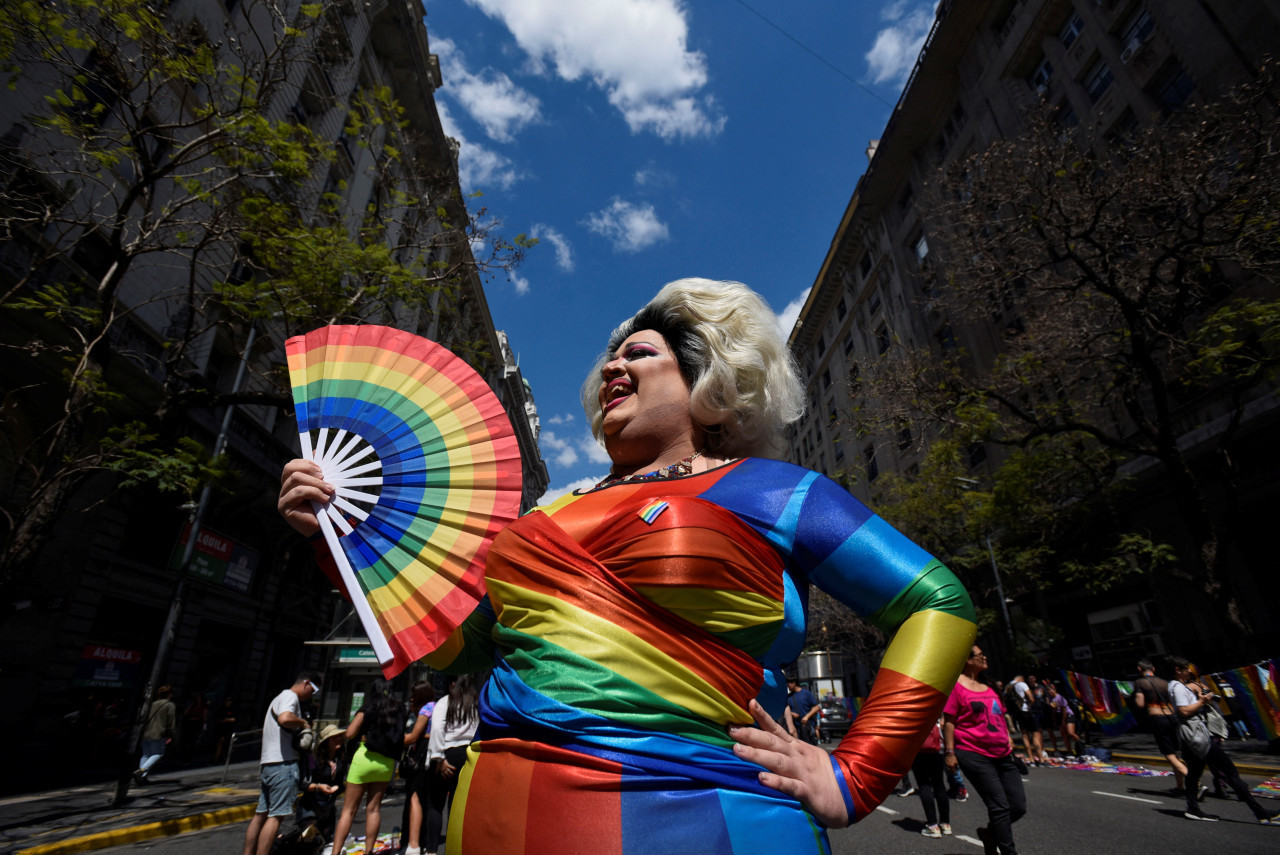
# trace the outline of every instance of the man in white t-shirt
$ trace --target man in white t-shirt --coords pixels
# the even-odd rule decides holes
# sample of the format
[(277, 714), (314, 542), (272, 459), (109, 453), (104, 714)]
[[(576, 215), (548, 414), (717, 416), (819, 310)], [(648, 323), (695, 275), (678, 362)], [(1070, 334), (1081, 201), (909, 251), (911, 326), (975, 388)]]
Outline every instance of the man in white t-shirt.
[(1010, 683), (1017, 699), (1017, 705), (1009, 711), (1018, 727), (1028, 763), (1033, 763), (1038, 756), (1035, 750), (1042, 746), (1042, 737), (1031, 713), (1031, 708), (1034, 698), (1031, 688), (1022, 675), (1016, 675)]
[(272, 700), (263, 722), (260, 764), (261, 791), (258, 806), (246, 832), (243, 855), (269, 855), (277, 834), (281, 817), (292, 815), (294, 801), (297, 795), (299, 778), (298, 755), (292, 744), (292, 735), (308, 726), (301, 714), (301, 707), (321, 691), (321, 678), (313, 672), (301, 673), (291, 687), (283, 691)]

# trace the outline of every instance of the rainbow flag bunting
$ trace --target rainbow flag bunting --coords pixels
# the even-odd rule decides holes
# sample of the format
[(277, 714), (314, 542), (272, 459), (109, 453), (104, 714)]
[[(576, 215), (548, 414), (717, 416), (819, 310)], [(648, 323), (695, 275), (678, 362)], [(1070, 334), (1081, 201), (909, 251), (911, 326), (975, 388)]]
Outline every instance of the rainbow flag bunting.
[(1274, 703), (1266, 684), (1270, 683), (1274, 691), (1274, 684), (1271, 672), (1274, 663), (1262, 663), (1232, 670), (1219, 674), (1234, 690), (1235, 698), (1251, 732), (1260, 740), (1271, 741), (1280, 738), (1280, 706)]

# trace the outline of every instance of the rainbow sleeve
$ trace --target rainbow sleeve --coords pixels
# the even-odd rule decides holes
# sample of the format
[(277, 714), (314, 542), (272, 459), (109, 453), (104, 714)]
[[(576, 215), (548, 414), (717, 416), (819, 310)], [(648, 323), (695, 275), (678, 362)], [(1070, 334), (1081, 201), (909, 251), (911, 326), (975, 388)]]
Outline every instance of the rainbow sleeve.
[[(845, 795), (851, 823), (863, 818), (881, 802), (909, 769), (919, 747), (936, 720), (964, 664), (976, 636), (976, 622), (969, 595), (949, 569), (873, 513), (832, 480), (787, 464), (752, 460), (748, 464), (777, 469), (771, 478), (758, 477), (756, 482), (787, 485), (786, 489), (760, 493), (754, 524), (814, 584), (893, 636), (875, 683), (856, 720), (832, 758), (838, 779), (847, 787)], [(746, 465), (739, 473), (750, 478)]]

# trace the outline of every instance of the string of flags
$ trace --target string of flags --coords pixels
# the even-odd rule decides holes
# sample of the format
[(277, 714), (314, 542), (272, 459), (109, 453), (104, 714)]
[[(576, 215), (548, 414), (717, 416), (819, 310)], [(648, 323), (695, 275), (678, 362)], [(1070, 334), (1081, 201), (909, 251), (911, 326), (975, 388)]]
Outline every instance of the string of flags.
[[(1200, 677), (1214, 692), (1222, 696), (1225, 707), (1221, 711), (1229, 717), (1235, 716), (1240, 726), (1256, 739), (1267, 742), (1280, 738), (1280, 660), (1272, 659), (1238, 668), (1206, 675)], [(1105, 735), (1116, 736), (1136, 727), (1137, 721), (1127, 702), (1134, 692), (1133, 682), (1109, 680), (1062, 669), (1061, 673), (1067, 694), (1072, 695), (1091, 716)]]

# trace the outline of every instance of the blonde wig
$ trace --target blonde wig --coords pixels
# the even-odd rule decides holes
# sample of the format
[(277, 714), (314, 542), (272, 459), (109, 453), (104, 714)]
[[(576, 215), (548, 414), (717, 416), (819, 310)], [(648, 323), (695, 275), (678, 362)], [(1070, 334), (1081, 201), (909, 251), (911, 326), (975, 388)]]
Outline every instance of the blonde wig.
[(582, 387), (581, 398), (595, 438), (602, 441), (603, 415), (598, 397), (602, 368), (628, 336), (648, 328), (659, 332), (670, 347), (691, 390), (691, 416), (706, 434), (705, 452), (727, 457), (775, 455), (784, 451), (784, 428), (803, 414), (803, 394), (789, 350), (773, 311), (759, 295), (739, 282), (687, 278), (668, 283), (640, 312), (613, 330), (606, 352), (599, 358)]

